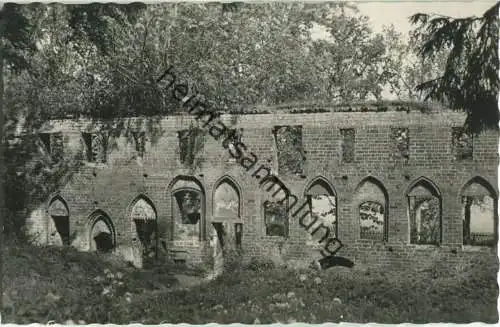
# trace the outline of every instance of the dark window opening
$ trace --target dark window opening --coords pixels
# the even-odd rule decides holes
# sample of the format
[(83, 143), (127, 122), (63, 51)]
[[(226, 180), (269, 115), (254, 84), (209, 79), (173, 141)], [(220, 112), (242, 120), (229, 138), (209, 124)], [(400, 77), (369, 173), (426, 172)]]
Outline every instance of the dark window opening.
[(156, 256), (156, 246), (157, 248), (156, 239), (156, 230), (157, 228), (155, 220), (134, 220), (136, 228), (137, 234), (142, 245), (143, 249), (143, 255), (148, 258)]
[(107, 139), (107, 135), (103, 133), (82, 133), (82, 137), (84, 141), (85, 145), (86, 158), (88, 162), (99, 163), (105, 163), (107, 160), (107, 145), (108, 141)]
[(303, 164), (305, 160), (305, 153), (303, 148), (302, 135), (302, 126), (274, 126), (273, 132), (278, 153), (278, 171), (282, 173), (303, 174)]
[(89, 133), (82, 133), (82, 137), (84, 142), (85, 148), (86, 159), (88, 162), (92, 162), (93, 158), (92, 157), (92, 150), (91, 152), (92, 146), (92, 135)]
[(410, 154), (409, 135), (409, 128), (393, 128), (392, 131), (393, 143), (395, 146), (393, 152), (395, 159), (403, 159), (406, 163), (409, 159)]
[(47, 153), (50, 154), (51, 152), (51, 146), (50, 137), (50, 133), (40, 133), (39, 135), (40, 139), (42, 142), (44, 146)]
[(189, 128), (191, 129), (182, 130), (178, 132), (179, 141), (180, 159), (181, 163), (190, 166), (194, 165), (199, 157), (203, 150), (204, 142), (203, 131), (198, 128)]
[[(222, 145), (223, 147), (228, 149), (231, 151), (236, 151), (235, 146), (239, 143), (241, 143), (242, 137), (242, 129), (226, 129), (226, 133), (223, 140)], [(230, 156), (229, 161), (235, 162), (237, 158)]]
[[(239, 142), (241, 142), (242, 136), (242, 130), (240, 129), (226, 129), (225, 142), (233, 145)], [(223, 143), (223, 145), (227, 145), (225, 144)]]
[(62, 133), (54, 133), (52, 134), (51, 135), (51, 156), (53, 160), (57, 162), (61, 160), (63, 155), (63, 137)]
[(191, 190), (181, 190), (174, 193), (176, 200), (182, 216), (182, 224), (196, 224), (200, 221), (201, 217), (201, 194), (199, 191)]
[(342, 151), (342, 161), (346, 163), (350, 163), (354, 162), (355, 158), (355, 130), (351, 128), (352, 129), (342, 129), (340, 130), (342, 139), (342, 145), (341, 143)]
[(242, 243), (242, 238), (243, 230), (242, 232), (243, 226), (244, 225), (240, 223), (236, 223), (235, 226), (235, 235), (236, 247), (239, 249), (241, 249)]
[(453, 127), (452, 130), (452, 145), (453, 153), (455, 160), (471, 160), (473, 157), (473, 135), (466, 132), (464, 128), (460, 127)]
[(279, 236), (286, 237), (288, 234), (288, 216), (286, 206), (284, 203), (266, 201), (264, 204), (264, 214), (266, 229), (266, 236)]
[(69, 221), (69, 217), (67, 216), (52, 216), (57, 232), (61, 238), (63, 245), (69, 245), (70, 243), (70, 236)]
[(58, 132), (59, 133), (41, 133), (39, 136), (43, 144), (46, 151), (50, 156), (54, 162), (60, 161), (63, 155), (63, 137), (62, 133)]
[(97, 251), (103, 253), (107, 253), (112, 251), (114, 247), (112, 234), (111, 233), (103, 232), (99, 232), (94, 238), (95, 243)]
[(217, 234), (217, 238), (222, 249), (224, 250), (237, 249), (241, 249), (242, 241), (242, 225), (244, 224), (238, 223), (234, 224), (234, 235), (231, 234), (232, 230), (226, 231), (223, 223), (217, 222), (212, 224)]
[(219, 223), (213, 223), (213, 226), (216, 231), (218, 240), (222, 248), (224, 248), (225, 242), (225, 237), (226, 233), (224, 229), (223, 223), (217, 222)]
[(132, 134), (134, 139), (135, 147), (135, 149), (139, 157), (143, 158), (145, 151), (145, 132), (133, 132)]

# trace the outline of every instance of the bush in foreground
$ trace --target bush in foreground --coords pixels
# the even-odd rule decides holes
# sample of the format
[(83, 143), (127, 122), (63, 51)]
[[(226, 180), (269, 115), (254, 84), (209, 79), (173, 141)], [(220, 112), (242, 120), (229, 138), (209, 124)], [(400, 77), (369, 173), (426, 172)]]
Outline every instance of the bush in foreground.
[(71, 249), (37, 248), (25, 246), (6, 246), (4, 250), (4, 304), (3, 317), (5, 322), (26, 323), (55, 321), (61, 323), (70, 319), (75, 322), (127, 324), (133, 322), (156, 324), (161, 322), (201, 324), (213, 322), (224, 323), (249, 323), (299, 322), (316, 323), (345, 321), (363, 323), (371, 322), (388, 323), (410, 322), (415, 323), (442, 322), (466, 323), (476, 321), (492, 323), (498, 321), (497, 304), (498, 289), (495, 271), (485, 270), (481, 264), (472, 264), (453, 274), (436, 276), (432, 271), (402, 272), (332, 268), (323, 272), (310, 269), (294, 270), (277, 267), (262, 260), (252, 259), (249, 264), (236, 265), (215, 280), (186, 288), (175, 280), (179, 271), (167, 264), (146, 270), (138, 270), (106, 256), (100, 256), (90, 253), (79, 253)]

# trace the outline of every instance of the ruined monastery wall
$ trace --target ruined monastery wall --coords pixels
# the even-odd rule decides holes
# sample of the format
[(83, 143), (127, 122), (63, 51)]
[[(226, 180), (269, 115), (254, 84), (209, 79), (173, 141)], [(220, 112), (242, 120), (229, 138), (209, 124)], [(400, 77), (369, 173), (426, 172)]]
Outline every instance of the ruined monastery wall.
[[(181, 162), (181, 150), (178, 132), (200, 123), (188, 116), (165, 117), (153, 124), (155, 132), (139, 123), (140, 119), (129, 119), (133, 131), (145, 131), (144, 151), (141, 159), (136, 140), (130, 135), (110, 135), (107, 142), (105, 163), (87, 162), (75, 171), (70, 181), (41, 206), (30, 213), (27, 228), (38, 243), (59, 244), (63, 242), (50, 215), (50, 206), (55, 197), (67, 206), (72, 245), (83, 250), (92, 250), (91, 230), (99, 215), (105, 215), (112, 229), (115, 252), (130, 260), (134, 255), (134, 246), (139, 242), (131, 214), (134, 203), (140, 197), (153, 207), (157, 222), (159, 256), (196, 265), (211, 260), (209, 225), (214, 221), (228, 220), (231, 230), (234, 223), (241, 223), (241, 246), (244, 258), (265, 257), (278, 261), (305, 264), (321, 257), (317, 240), (298, 221), (290, 217), (286, 235), (267, 235), (264, 203), (269, 197), (252, 174), (261, 165), (266, 165), (301, 202), (315, 184), (326, 189), (335, 202), (337, 236), (344, 246), (336, 255), (351, 259), (357, 266), (403, 268), (458, 269), (479, 259), (489, 264), (497, 264), (496, 247), (464, 245), (463, 196), (473, 182), (488, 190), (497, 202), (498, 133), (486, 132), (472, 138), (472, 155), (460, 160), (455, 157), (453, 129), (463, 125), (465, 114), (450, 111), (434, 113), (388, 111), (373, 112), (283, 113), (221, 116), (227, 127), (240, 130), (242, 143), (258, 157), (258, 162), (247, 172), (221, 144), (223, 137), (217, 141), (210, 134), (205, 134), (197, 166), (193, 168)], [(411, 239), (410, 196), (419, 199), (420, 192), (432, 194), (439, 200), (441, 230), (438, 244), (414, 244)], [(285, 125), (300, 126), (303, 158), (300, 173), (286, 173), (279, 168), (277, 141), (272, 128)], [(43, 131), (47, 133), (61, 133), (65, 153), (86, 153), (86, 144), (81, 134), (99, 131), (99, 125), (84, 121), (51, 121)], [(187, 227), (179, 226), (179, 210), (173, 193), (176, 188), (193, 189), (201, 195), (200, 221)], [(361, 237), (360, 204), (369, 199), (382, 204), (384, 220), (376, 238)], [(239, 201), (239, 212), (233, 221), (225, 215), (215, 217), (216, 189), (224, 181), (235, 190), (234, 200)], [(413, 216), (423, 219), (426, 207)]]

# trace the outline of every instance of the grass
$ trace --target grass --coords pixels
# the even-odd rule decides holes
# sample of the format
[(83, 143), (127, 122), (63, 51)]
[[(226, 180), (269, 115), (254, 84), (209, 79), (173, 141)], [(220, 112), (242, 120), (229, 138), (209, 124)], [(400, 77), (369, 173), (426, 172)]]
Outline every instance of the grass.
[(345, 321), (363, 323), (373, 322), (386, 323), (410, 322), (415, 323), (444, 322), (467, 323), (477, 321), (493, 323), (498, 321), (497, 304), (498, 289), (495, 271), (487, 271), (480, 264), (459, 273), (437, 276), (435, 272), (401, 272), (331, 268), (327, 271), (279, 269), (270, 264), (253, 264), (245, 269), (234, 267), (216, 280), (187, 287), (176, 278), (181, 271), (172, 266), (166, 265), (145, 270), (139, 270), (129, 267), (110, 257), (78, 252), (69, 249), (39, 248), (21, 245), (6, 245), (3, 250), (4, 263), (3, 292), (4, 308), (2, 318), (6, 323), (46, 323), (50, 321), (62, 323), (70, 319), (77, 323), (108, 323), (127, 324), (133, 322), (156, 325), (161, 322), (198, 324), (214, 322), (223, 323), (246, 323), (302, 322), (315, 323)]

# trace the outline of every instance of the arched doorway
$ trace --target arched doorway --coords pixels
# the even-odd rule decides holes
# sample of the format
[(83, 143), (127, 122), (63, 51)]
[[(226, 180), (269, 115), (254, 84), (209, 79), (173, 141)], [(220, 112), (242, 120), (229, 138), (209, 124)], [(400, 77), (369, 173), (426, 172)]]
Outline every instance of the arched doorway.
[(62, 197), (56, 195), (50, 202), (48, 211), (51, 218), (53, 224), (49, 230), (50, 238), (57, 237), (58, 239), (58, 243), (65, 245), (70, 245), (70, 235), (69, 212), (68, 207), (66, 203)]
[(213, 208), (212, 223), (219, 236), (222, 240), (223, 245), (226, 249), (231, 250), (240, 249), (242, 244), (243, 222), (240, 215), (241, 208), (240, 192), (235, 182), (230, 177), (224, 177), (216, 185), (213, 197)]
[(137, 244), (139, 249), (139, 254), (141, 257), (142, 261), (157, 258), (158, 241), (157, 230), (157, 213), (151, 201), (146, 197), (141, 195), (135, 199), (132, 203), (130, 211), (130, 217), (132, 224), (133, 242)]
[(412, 184), (406, 194), (408, 198), (408, 211), (410, 227), (410, 244), (419, 244), (440, 245), (442, 236), (441, 197), (439, 190), (431, 181), (424, 177), (421, 177)]
[(110, 218), (103, 212), (99, 210), (92, 214), (89, 220), (89, 245), (90, 251), (93, 251), (101, 253), (106, 253), (111, 252), (115, 248), (116, 240), (115, 232), (114, 227)]
[(209, 224), (208, 229), (210, 240), (210, 244), (212, 248), (213, 266), (213, 272), (210, 277), (213, 278), (221, 274), (224, 269), (224, 258), (231, 253), (236, 254), (241, 248), (242, 244), (243, 222), (240, 215), (241, 209), (241, 205), (240, 190), (236, 183), (229, 176), (225, 176), (218, 181), (215, 185), (213, 196), (212, 207), (213, 211), (211, 224)]

